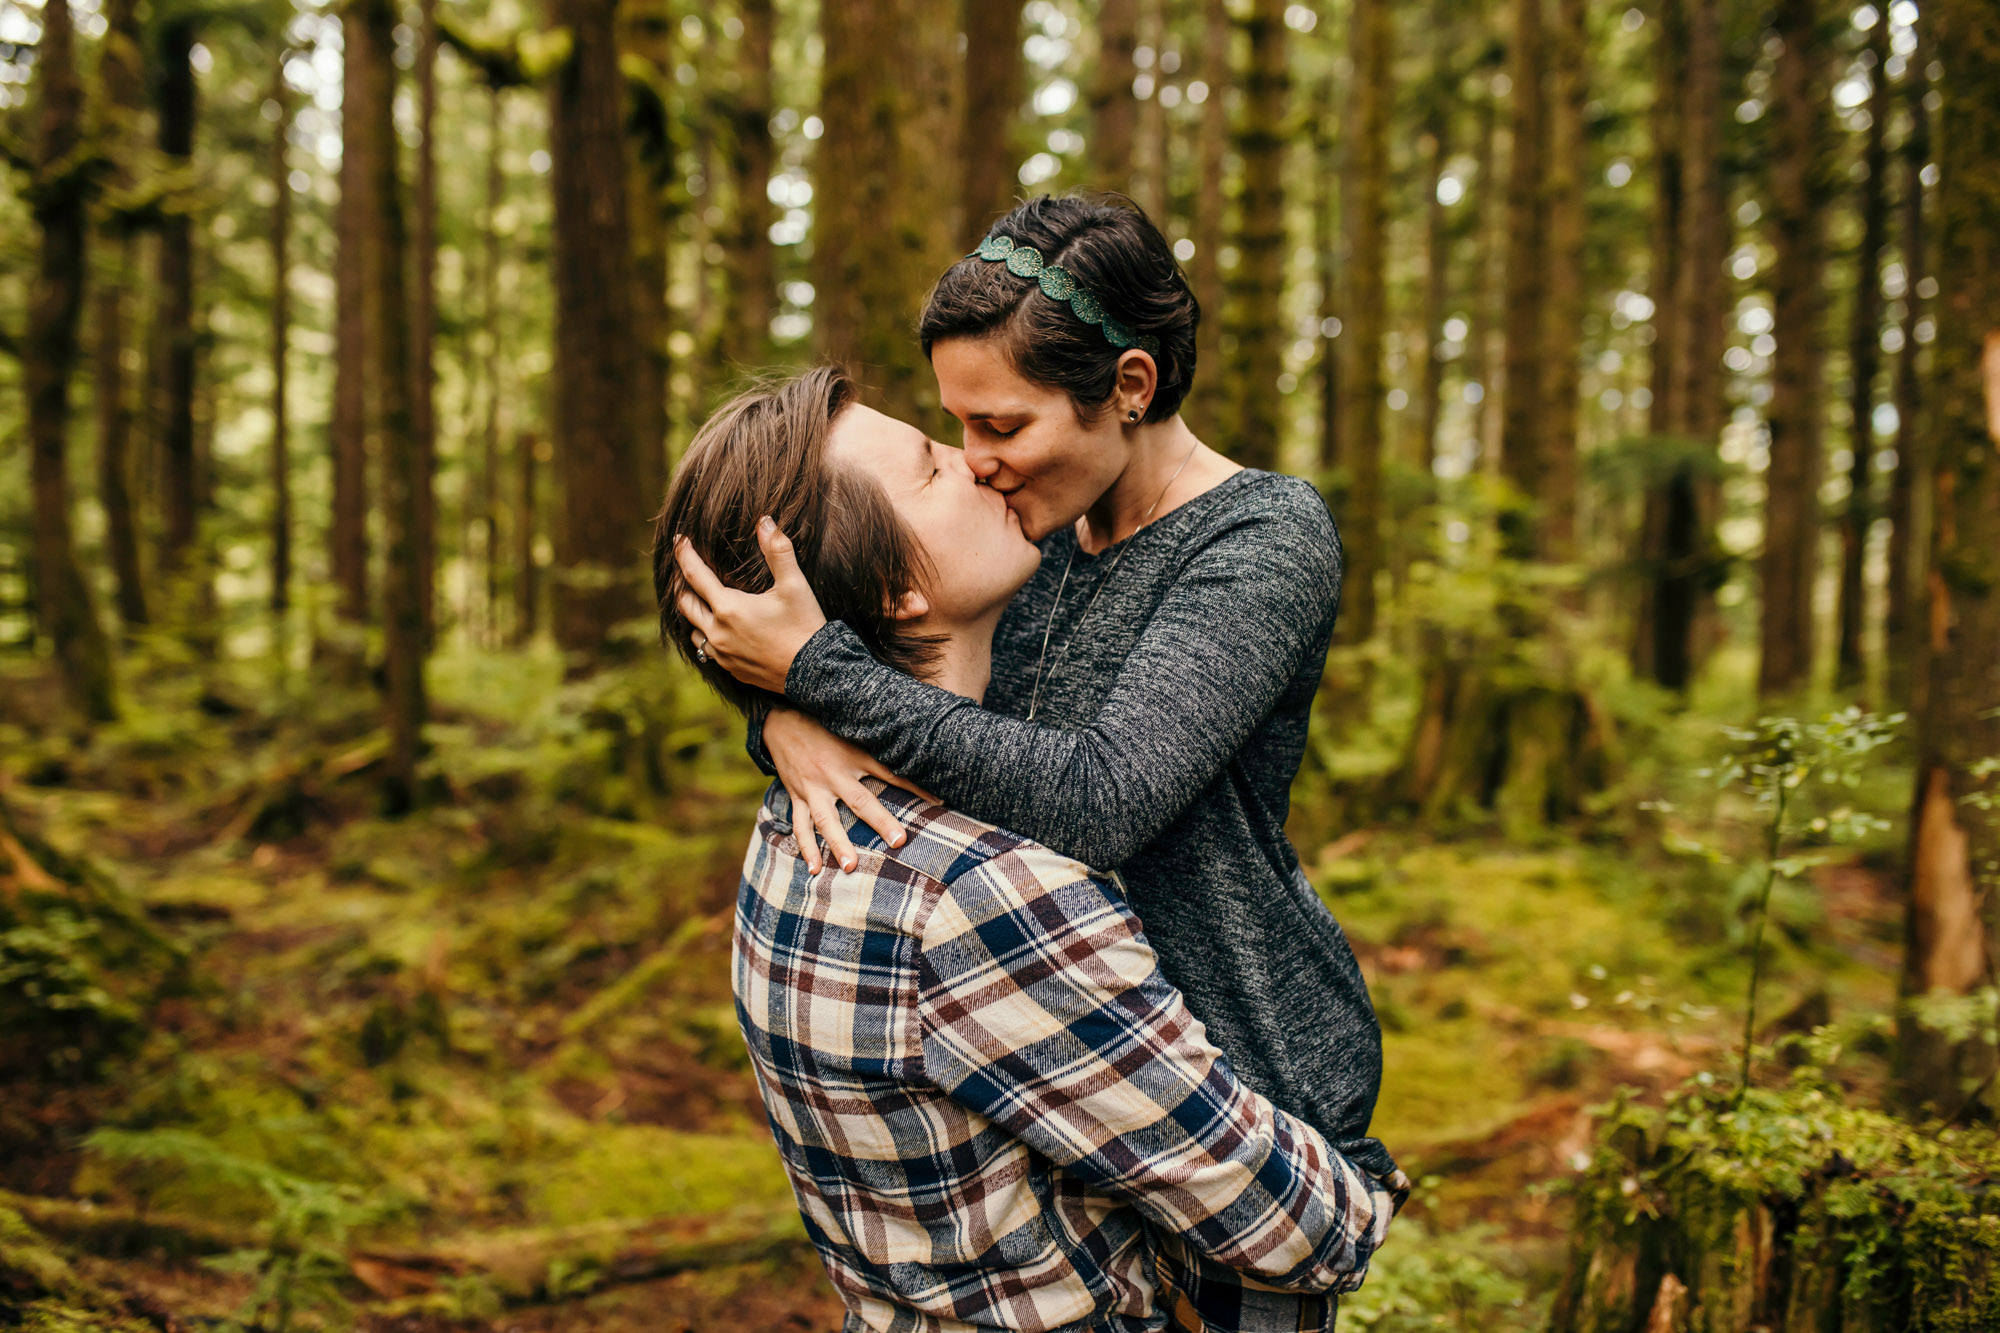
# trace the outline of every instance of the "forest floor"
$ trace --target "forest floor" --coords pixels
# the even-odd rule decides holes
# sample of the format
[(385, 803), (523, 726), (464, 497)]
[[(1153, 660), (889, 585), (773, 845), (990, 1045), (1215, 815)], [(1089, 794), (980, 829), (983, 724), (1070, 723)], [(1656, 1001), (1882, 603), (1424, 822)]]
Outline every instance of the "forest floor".
[[(0, 850), (0, 903), (84, 902), (71, 944), (136, 1021), (124, 1046), (0, 1082), (0, 1275), (31, 1249), (65, 1275), (25, 1309), (46, 1328), (209, 1327), (254, 1310), (263, 1325), (423, 1330), (832, 1330), (840, 1310), (801, 1231), (736, 1030), (729, 992), (729, 917), (745, 836), (763, 782), (740, 755), (738, 727), (683, 672), (653, 669), (564, 686), (553, 658), (475, 655), (436, 662), (428, 803), (415, 816), (384, 820), (374, 810), (379, 745), (367, 691), (162, 675), (121, 724), (82, 744), (39, 720), (60, 715), (28, 675), (0, 689), (0, 796), (20, 833)], [(1625, 1087), (1651, 1098), (1694, 1074), (1729, 1068), (1747, 970), (1722, 871), (1664, 850), (1656, 824), (1625, 818), (1535, 847), (1427, 838), (1404, 826), (1349, 831), (1300, 851), (1364, 964), (1384, 1028), (1386, 1076), (1374, 1130), (1422, 1184), (1342, 1324), (1377, 1329), (1538, 1327), (1567, 1252), (1565, 1184), (1586, 1160), (1595, 1106)], [(1888, 1007), (1902, 910), (1885, 875), (1855, 860), (1821, 868), (1811, 887), (1782, 902), (1765, 1012), (1794, 1027)]]

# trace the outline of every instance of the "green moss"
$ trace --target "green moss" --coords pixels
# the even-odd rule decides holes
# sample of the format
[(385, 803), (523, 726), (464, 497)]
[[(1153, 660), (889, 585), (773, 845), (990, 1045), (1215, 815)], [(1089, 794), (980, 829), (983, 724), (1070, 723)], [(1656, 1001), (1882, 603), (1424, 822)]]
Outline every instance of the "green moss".
[(538, 1164), (529, 1208), (538, 1222), (559, 1226), (604, 1219), (720, 1214), (753, 1205), (773, 1209), (787, 1205), (792, 1198), (787, 1178), (769, 1138), (683, 1133), (651, 1126), (615, 1126), (599, 1124), (578, 1134), (571, 1154)]

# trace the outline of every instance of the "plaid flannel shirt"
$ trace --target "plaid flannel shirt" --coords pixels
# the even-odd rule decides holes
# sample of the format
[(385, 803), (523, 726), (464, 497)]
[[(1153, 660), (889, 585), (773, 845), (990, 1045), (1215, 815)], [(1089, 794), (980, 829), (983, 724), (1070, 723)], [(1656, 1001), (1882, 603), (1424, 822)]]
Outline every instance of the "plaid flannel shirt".
[[(888, 788), (879, 793), (910, 831), (896, 851), (849, 817), (859, 868), (811, 875), (800, 858), (785, 792), (773, 784), (748, 851), (735, 919), (735, 1005), (772, 1127), (810, 1235), (848, 1309), (847, 1331), (1152, 1330), (1207, 1327), (1241, 1295), (1346, 1291), (1358, 1286), (1408, 1183), (1365, 1176), (1312, 1129), (1243, 1087), (1160, 971), (1138, 921), (1117, 893), (1079, 864), (1025, 839)], [(1286, 1327), (1331, 1328), (1334, 1300), (1285, 1295)], [(1253, 1286), (1218, 1293), (1215, 1263), (1244, 1273)], [(1189, 1289), (1162, 1291), (1162, 1276)]]

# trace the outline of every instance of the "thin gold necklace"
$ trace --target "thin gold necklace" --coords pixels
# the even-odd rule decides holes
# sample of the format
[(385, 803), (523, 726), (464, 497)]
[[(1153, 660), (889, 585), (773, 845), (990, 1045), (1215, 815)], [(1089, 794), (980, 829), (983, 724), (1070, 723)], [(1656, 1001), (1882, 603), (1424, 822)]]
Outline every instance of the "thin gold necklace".
[[(1081, 627), (1136, 536), (1150, 521), (1168, 491), (1188, 465), (1200, 442), (1198, 438), (1164, 485), (1135, 528), (1120, 546), (1078, 618), (1055, 663), (1048, 666), (1048, 678), (1052, 681), (1056, 672), (1064, 663)], [(1047, 620), (1039, 655), (1030, 706), (1025, 721), (1035, 721), (1053, 622), (1061, 603), (1080, 542), (1073, 544)]]

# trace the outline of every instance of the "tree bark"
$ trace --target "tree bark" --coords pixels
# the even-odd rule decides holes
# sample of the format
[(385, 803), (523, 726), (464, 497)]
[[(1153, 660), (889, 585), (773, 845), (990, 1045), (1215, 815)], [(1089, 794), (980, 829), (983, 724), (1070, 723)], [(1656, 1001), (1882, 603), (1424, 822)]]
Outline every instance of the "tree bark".
[(963, 191), (968, 243), (1011, 207), (1018, 190), (1020, 123), (1024, 81), (1021, 24), (1023, 0), (963, 0), (962, 21), (967, 38), (965, 65), (966, 93), (960, 137), (964, 156)]
[[(1235, 144), (1244, 166), (1235, 243), (1238, 255), (1231, 296), (1235, 345), (1229, 369), (1237, 400), (1228, 451), (1245, 465), (1269, 469), (1278, 465), (1282, 405), (1276, 384), (1280, 373), (1286, 332), (1281, 310), (1287, 254), (1284, 183), (1287, 147), (1285, 127), (1289, 83), (1286, 66), (1283, 0), (1254, 0), (1244, 21), (1250, 56)], [(1349, 582), (1350, 599), (1357, 584)]]
[[(2000, 781), (1977, 766), (2000, 755), (2000, 533), (2000, 255), (1993, 242), (2000, 233), (2000, 13), (1984, 0), (1940, 0), (1926, 11), (1938, 50), (1945, 54), (1939, 129), (1938, 270), (1953, 277), (1939, 298), (1932, 370), (1935, 514), (1930, 580), (1931, 656), (1913, 813), (1903, 995), (1963, 995), (1994, 982), (1994, 944), (2000, 937), (2000, 908), (1980, 882), (2000, 856), (2000, 812), (1967, 801), (1975, 793), (1994, 796)], [(1957, 1042), (1902, 1011), (1896, 1069), (1908, 1100), (1956, 1115), (1975, 1085), (1990, 1115), (1995, 1052), (1979, 1035)]]
[(1419, 412), (1419, 464), (1426, 477), (1433, 476), (1441, 414), (1445, 360), (1440, 351), (1450, 289), (1451, 238), (1449, 213), (1438, 189), (1451, 157), (1451, 109), (1457, 90), (1456, 50), (1458, 38), (1447, 0), (1432, 0), (1430, 12), (1431, 69), (1426, 95), (1423, 138), (1427, 146), (1425, 216), (1424, 365)]
[(1148, 93), (1137, 106), (1137, 144), (1132, 191), (1133, 197), (1163, 231), (1167, 230), (1170, 193), (1170, 140), (1162, 92), (1169, 79), (1162, 60), (1167, 48), (1168, 28), (1165, 0), (1139, 0), (1139, 44), (1152, 54), (1146, 72), (1152, 83)]
[(623, 138), (624, 89), (615, 34), (615, 0), (554, 0), (554, 17), (573, 34), (571, 56), (552, 78), (550, 141), (554, 163), (556, 316), (555, 427), (562, 510), (557, 529), (556, 637), (574, 674), (590, 671), (611, 652), (613, 626), (642, 614), (637, 538), (648, 501), (640, 497), (641, 473), (635, 416), (628, 389), (635, 379), (632, 296), (634, 283)]
[(491, 87), (488, 91), (488, 115), (485, 205), (480, 220), (482, 248), (481, 285), (481, 320), (485, 333), (483, 374), (485, 396), (479, 527), (483, 535), (484, 578), (483, 637), (488, 647), (501, 643), (499, 599), (503, 562), (500, 546), (499, 508), (501, 364), (499, 349), (501, 328), (498, 305), (499, 235), (497, 219), (503, 196), (503, 177), (501, 169), (502, 109), (500, 90)]
[(515, 440), (518, 491), (514, 517), (515, 559), (515, 619), (513, 642), (517, 648), (531, 643), (539, 630), (540, 578), (535, 548), (538, 529), (538, 471), (546, 445), (532, 433), (522, 432)]
[(957, 127), (947, 75), (955, 66), (955, 7), (944, 0), (857, 0), (821, 8), (824, 59), (812, 264), (816, 332), (820, 354), (842, 361), (859, 374), (882, 411), (913, 421), (929, 421), (936, 410), (935, 382), (913, 351), (910, 330), (929, 284), (956, 253), (955, 204), (949, 184), (941, 193), (936, 163), (952, 160)]
[(1231, 21), (1226, 0), (1204, 0), (1201, 81), (1206, 90), (1199, 126), (1197, 184), (1194, 194), (1193, 238), (1196, 247), (1192, 267), (1193, 288), (1202, 316), (1196, 334), (1196, 368), (1209, 376), (1206, 389), (1195, 391), (1190, 402), (1189, 423), (1197, 434), (1220, 449), (1228, 390), (1222, 364), (1225, 299), (1221, 262), (1224, 233), (1223, 216), (1228, 119), (1226, 106), (1230, 74)]
[[(332, 452), (332, 510), (330, 530), (330, 563), (337, 592), (337, 611), (341, 620), (357, 626), (370, 616), (368, 521), (367, 410), (368, 389), (364, 219), (374, 211), (369, 196), (371, 186), (354, 155), (343, 151), (339, 172), (339, 199), (335, 213), (337, 252), (335, 264), (335, 363), (330, 432)], [(344, 57), (342, 116), (343, 143), (360, 140), (367, 115), (365, 79), (368, 32), (343, 11), (342, 30)]]
[(281, 617), (289, 605), (292, 566), (290, 477), (287, 398), (287, 371), (290, 315), (289, 250), (291, 223), (291, 190), (287, 154), (287, 139), (292, 120), (291, 94), (283, 74), (286, 52), (281, 49), (274, 68), (271, 97), (280, 110), (273, 127), (271, 154), (271, 177), (274, 193), (270, 230), (273, 268), (272, 320), (273, 418), (270, 465), (273, 490), (270, 608)]
[(1903, 185), (1900, 248), (1905, 279), (1894, 397), (1898, 418), (1896, 441), (1897, 463), (1891, 480), (1889, 515), (1892, 524), (1888, 563), (1888, 601), (1885, 626), (1887, 694), (1894, 705), (1915, 709), (1925, 676), (1928, 637), (1924, 611), (1927, 593), (1931, 468), (1929, 435), (1921, 428), (1922, 395), (1916, 327), (1927, 309), (1919, 289), (1929, 271), (1922, 173), (1930, 157), (1929, 111), (1924, 103), (1930, 86), (1924, 71), (1930, 56), (1922, 36), (1926, 19), (1918, 17), (1918, 45), (1908, 56), (1903, 90), (1910, 126), (1900, 151)]
[[(162, 343), (161, 381), (156, 389), (161, 444), (163, 521), (161, 561), (162, 572), (179, 573), (195, 540), (199, 504), (194, 416), (195, 346), (193, 320), (192, 221), (183, 202), (169, 206), (160, 225), (158, 253), (158, 335)], [(191, 165), (196, 111), (196, 79), (190, 59), (196, 31), (193, 16), (171, 16), (158, 28), (157, 141), (169, 168), (186, 169)]]
[(1346, 125), (1350, 156), (1346, 178), (1351, 190), (1341, 202), (1347, 242), (1344, 325), (1340, 341), (1345, 399), (1341, 431), (1342, 461), (1349, 480), (1349, 501), (1345, 515), (1343, 635), (1352, 643), (1366, 643), (1377, 629), (1376, 574), (1383, 568), (1382, 469), (1385, 446), (1382, 416), (1384, 395), (1383, 344), (1387, 314), (1386, 259), (1386, 212), (1389, 118), (1393, 96), (1390, 15), (1387, 0), (1353, 0), (1350, 43), (1354, 67)]
[(1556, 0), (1556, 22), (1549, 40), (1548, 164), (1545, 178), (1547, 231), (1546, 321), (1543, 330), (1545, 436), (1537, 552), (1542, 559), (1566, 563), (1576, 555), (1577, 465), (1582, 326), (1585, 314), (1586, 188), (1588, 161), (1585, 120), (1588, 83), (1587, 0)]
[(1889, 55), (1888, 22), (1885, 15), (1872, 28), (1868, 49), (1875, 59), (1870, 69), (1872, 88), (1862, 161), (1865, 171), (1857, 210), (1862, 222), (1848, 344), (1850, 380), (1850, 490), (1841, 521), (1842, 569), (1840, 580), (1836, 685), (1846, 689), (1860, 684), (1865, 676), (1864, 648), (1865, 614), (1864, 555), (1874, 508), (1871, 493), (1875, 380), (1880, 361), (1882, 306), (1881, 260), (1888, 241), (1887, 151), (1885, 133), (1891, 105), (1888, 77), (1884, 67)]
[(1129, 194), (1132, 189), (1138, 106), (1132, 90), (1137, 71), (1133, 54), (1137, 43), (1138, 0), (1100, 0), (1097, 25), (1098, 53), (1088, 98), (1090, 114), (1087, 148), (1092, 187)]
[(1511, 142), (1506, 205), (1508, 235), (1505, 282), (1505, 345), (1500, 467), (1518, 495), (1501, 521), (1504, 551), (1517, 559), (1531, 559), (1540, 552), (1539, 519), (1533, 508), (1544, 498), (1547, 469), (1543, 387), (1544, 284), (1548, 254), (1543, 176), (1545, 170), (1547, 89), (1540, 0), (1515, 0), (1511, 61)]
[(1335, 77), (1330, 70), (1317, 86), (1313, 146), (1316, 188), (1313, 199), (1316, 264), (1319, 287), (1318, 324), (1316, 333), (1319, 412), (1318, 465), (1325, 471), (1337, 467), (1341, 459), (1341, 345), (1333, 330), (1338, 329), (1344, 266), (1341, 261), (1340, 210), (1344, 189), (1338, 129), (1338, 96)]
[(1772, 280), (1775, 314), (1772, 395), (1767, 420), (1770, 438), (1764, 550), (1760, 564), (1762, 590), (1759, 695), (1767, 700), (1808, 684), (1814, 648), (1812, 601), (1820, 536), (1819, 491), (1823, 468), (1821, 441), (1825, 323), (1826, 104), (1825, 55), (1817, 31), (1820, 17), (1816, 0), (1777, 0), (1771, 29), (1782, 44), (1773, 81), (1774, 121), (1772, 130), (1770, 202), (1775, 261)]
[(773, 0), (743, 0), (738, 9), (743, 28), (738, 45), (738, 91), (732, 110), (733, 129), (731, 162), (735, 211), (731, 269), (732, 297), (725, 356), (740, 366), (761, 366), (767, 358), (774, 289), (774, 248), (770, 239), (771, 209), (767, 193), (773, 161), (773, 145), (769, 127), (772, 114), (772, 55), (775, 21)]
[(398, 169), (399, 145), (394, 123), (396, 11), (391, 0), (349, 0), (343, 16), (357, 102), (345, 104), (350, 126), (343, 149), (367, 184), (368, 211), (354, 220), (364, 239), (362, 277), (374, 428), (379, 441), (380, 499), (384, 538), (383, 595), (386, 718), (391, 743), (382, 795), (385, 811), (399, 815), (415, 804), (415, 771), (425, 712), (423, 661), (427, 647), (422, 616), (421, 571), (417, 548), (421, 516), (422, 454), (416, 435), (410, 293), (406, 275), (409, 255)]
[[(126, 334), (124, 293), (136, 274), (133, 239), (124, 226), (102, 228), (101, 242), (111, 255), (109, 280), (101, 283), (95, 297), (95, 381), (93, 395), (98, 443), (97, 482), (106, 525), (106, 546), (115, 578), (116, 604), (121, 621), (130, 629), (149, 621), (137, 511), (133, 496), (132, 417), (124, 369)], [(137, 149), (136, 122), (144, 103), (143, 39), (136, 0), (111, 0), (105, 7), (106, 31), (98, 61), (108, 131), (117, 160), (111, 169), (115, 185), (128, 184), (132, 174), (127, 158)]]
[(437, 256), (436, 77), (438, 26), (435, 0), (420, 0), (421, 26), (414, 70), (419, 138), (415, 172), (411, 317), (409, 329), (411, 425), (416, 455), (414, 555), (416, 559), (422, 633), (426, 648), (435, 641), (436, 622), (434, 605), (437, 559), (435, 368), (434, 363), (437, 316), (436, 281)]
[(34, 542), (41, 623), (53, 644), (67, 694), (76, 710), (91, 722), (114, 720), (117, 710), (108, 645), (73, 548), (67, 468), (70, 377), (76, 361), (86, 267), (89, 175), (71, 160), (84, 138), (84, 96), (75, 68), (74, 30), (67, 0), (49, 0), (42, 12), (43, 34), (35, 57), (38, 84), (35, 219), (40, 235), (40, 258), (32, 289), (22, 374), (28, 402)]

